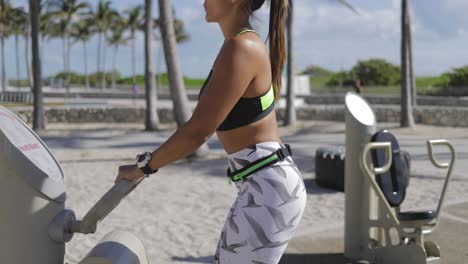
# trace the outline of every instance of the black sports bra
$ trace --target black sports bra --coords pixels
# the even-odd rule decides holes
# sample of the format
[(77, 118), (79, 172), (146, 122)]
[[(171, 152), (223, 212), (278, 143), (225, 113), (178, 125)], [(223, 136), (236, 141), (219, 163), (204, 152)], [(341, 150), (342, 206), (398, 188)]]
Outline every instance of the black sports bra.
[[(274, 108), (274, 94), (273, 85), (271, 85), (269, 90), (265, 93), (257, 97), (251, 98), (247, 98), (241, 97), (227, 116), (226, 118), (216, 130), (219, 131), (224, 131), (233, 129), (247, 125), (255, 122), (263, 118), (271, 112)], [(203, 91), (211, 77), (213, 70), (211, 69), (209, 74), (199, 93), (198, 97), (199, 99)], [(244, 29), (235, 36), (242, 34), (246, 32), (256, 32), (252, 30), (248, 29)]]

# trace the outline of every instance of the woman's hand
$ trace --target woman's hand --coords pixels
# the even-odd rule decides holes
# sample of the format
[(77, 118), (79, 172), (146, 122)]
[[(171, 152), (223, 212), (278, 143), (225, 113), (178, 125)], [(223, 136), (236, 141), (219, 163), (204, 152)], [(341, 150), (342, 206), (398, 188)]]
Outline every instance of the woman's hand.
[(120, 180), (125, 179), (132, 181), (134, 181), (144, 177), (145, 176), (142, 170), (138, 168), (136, 164), (133, 164), (129, 165), (124, 165), (119, 167), (118, 170), (118, 175), (116, 179), (115, 180), (115, 184), (117, 184)]

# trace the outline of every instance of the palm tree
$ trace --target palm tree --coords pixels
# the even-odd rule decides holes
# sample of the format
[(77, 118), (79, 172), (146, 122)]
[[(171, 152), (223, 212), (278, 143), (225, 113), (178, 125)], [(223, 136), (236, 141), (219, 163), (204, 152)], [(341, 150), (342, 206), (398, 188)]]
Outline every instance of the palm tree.
[(161, 73), (161, 63), (162, 55), (161, 57), (162, 49), (162, 40), (160, 36), (159, 25), (159, 19), (153, 19), (153, 24), (152, 22), (154, 33), (153, 37), (157, 44), (156, 49), (157, 49), (156, 54), (156, 73), (155, 71), (156, 79), (156, 90), (159, 90), (162, 85), (161, 84), (160, 71)]
[(6, 38), (8, 38), (11, 32), (11, 18), (12, 8), (8, 1), (4, 0), (0, 0), (0, 45), (2, 60), (2, 91), (5, 91), (7, 86), (6, 81), (5, 56), (4, 47), (4, 42)]
[[(94, 22), (96, 26), (97, 31), (99, 35), (98, 40), (97, 65), (97, 69), (98, 75), (101, 79), (101, 88), (105, 89), (106, 83), (105, 77), (103, 73), (105, 66), (105, 49), (102, 50), (103, 38), (106, 34), (108, 30), (111, 16), (116, 13), (111, 7), (111, 1), (107, 0), (100, 0), (98, 4), (95, 12), (93, 12)], [(104, 67), (101, 68), (101, 60), (102, 58)], [(101, 55), (101, 50), (104, 52)], [(101, 56), (104, 54), (103, 58)]]
[(64, 61), (64, 71), (66, 75), (66, 79), (65, 84), (68, 90), (70, 83), (70, 60), (71, 44), (71, 40), (69, 36), (71, 31), (70, 27), (73, 21), (79, 20), (79, 16), (83, 15), (83, 11), (90, 9), (86, 2), (78, 2), (81, 0), (51, 0), (50, 3), (51, 11), (52, 15), (58, 19), (62, 29), (63, 29), (64, 53), (65, 56)]
[[(157, 41), (158, 45), (156, 58), (157, 62), (156, 71), (156, 78), (157, 82), (156, 87), (158, 90), (160, 86), (161, 88), (161, 73), (160, 75), (161, 69), (161, 63), (162, 55), (161, 57), (163, 43), (162, 45), (162, 43), (159, 30), (155, 32), (154, 37), (155, 41)], [(186, 33), (183, 21), (179, 19), (175, 18), (174, 19), (174, 29), (176, 37), (176, 42), (179, 43), (185, 42), (189, 40), (190, 36)], [(154, 19), (153, 22), (153, 28), (155, 29), (159, 29), (159, 19)]]
[[(175, 17), (175, 11), (173, 12), (174, 16), (174, 22), (173, 20), (175, 38), (177, 43), (182, 43), (187, 41), (191, 38), (185, 30), (185, 26), (184, 21)], [(153, 29), (158, 29), (159, 31), (160, 25), (160, 19), (157, 18), (153, 20)], [(159, 36), (160, 35), (155, 34), (155, 39), (159, 41), (161, 40)], [(142, 30), (144, 30), (143, 27)]]
[(111, 33), (110, 37), (108, 39), (108, 43), (112, 46), (114, 46), (114, 52), (112, 60), (112, 89), (116, 89), (116, 83), (115, 76), (117, 71), (116, 68), (116, 57), (118, 50), (119, 46), (124, 45), (126, 45), (129, 39), (129, 37), (124, 36), (124, 33), (126, 29), (126, 25), (127, 23), (125, 19), (120, 16), (120, 15), (117, 14), (112, 17), (110, 25)]
[(152, 11), (152, 0), (145, 0), (144, 30), (145, 42), (145, 84), (146, 104), (146, 108), (145, 129), (148, 131), (152, 131), (159, 130), (160, 123), (157, 111), (157, 100), (155, 82), (153, 70), (152, 52), (152, 48), (151, 44), (153, 28)]
[(44, 121), (44, 114), (42, 93), (41, 70), (41, 66), (39, 52), (39, 37), (38, 39), (39, 31), (39, 2), (35, 0), (29, 0), (30, 17), (31, 25), (32, 52), (33, 61), (32, 59), (34, 82), (33, 87), (34, 95), (33, 118), (33, 128), (35, 131), (40, 130), (45, 128)]
[(30, 68), (29, 51), (29, 45), (30, 35), (31, 29), (30, 18), (29, 14), (26, 13), (25, 22), (25, 29), (22, 35), (24, 38), (25, 46), (24, 44), (25, 51), (25, 55), (24, 59), (25, 59), (26, 70), (27, 76), (28, 85), (32, 90), (33, 79), (32, 81), (32, 76)]
[(19, 8), (13, 8), (11, 11), (11, 33), (14, 35), (15, 39), (15, 50), (16, 60), (17, 86), (19, 87), (20, 78), (19, 53), (18, 47), (19, 43), (19, 36), (23, 34), (28, 26), (27, 23), (28, 20), (26, 19), (27, 15), (23, 8), (21, 7), (17, 7)]
[(410, 43), (408, 39), (410, 30), (409, 19), (408, 0), (402, 0), (401, 21), (401, 35), (402, 33), (401, 42), (401, 114), (400, 123), (401, 127), (407, 127), (414, 128), (415, 124), (413, 114), (412, 100), (411, 98), (412, 93), (411, 88), (412, 84), (411, 75), (410, 50), (409, 43)]
[[(43, 37), (43, 41), (56, 38), (61, 39), (62, 45), (62, 55), (63, 71), (66, 76), (67, 74), (67, 47), (66, 26), (67, 22), (63, 19), (58, 20), (56, 19), (52, 19), (51, 17), (50, 23), (47, 27), (47, 29), (46, 36)], [(67, 88), (66, 84), (66, 80), (65, 80), (64, 84)]]
[(356, 14), (359, 15), (359, 12), (350, 4), (345, 0), (338, 0), (338, 2), (342, 4), (348, 8)]
[[(159, 27), (160, 22), (159, 19), (154, 19), (153, 22), (153, 29), (159, 29), (155, 32), (154, 37), (155, 41), (158, 43), (156, 59), (157, 60), (156, 73), (156, 78), (157, 82), (156, 87), (158, 90), (160, 86), (161, 88), (161, 73), (160, 75), (161, 69), (161, 61), (162, 57), (161, 55), (163, 47), (162, 40), (160, 36)], [(188, 41), (190, 38), (189, 34), (185, 31), (184, 21), (177, 18), (174, 18), (174, 28), (176, 40), (177, 43), (182, 43)], [(175, 17), (175, 10), (173, 13)], [(144, 30), (143, 27), (142, 30)]]
[(296, 124), (297, 119), (296, 115), (296, 111), (294, 103), (296, 97), (295, 93), (294, 84), (293, 79), (294, 81), (294, 62), (293, 57), (294, 59), (293, 52), (293, 16), (294, 12), (293, 7), (293, 1), (289, 0), (289, 9), (288, 16), (286, 21), (287, 25), (287, 86), (287, 99), (284, 124), (287, 126)]
[[(289, 7), (288, 14), (286, 22), (287, 26), (287, 68), (286, 101), (286, 111), (284, 121), (284, 125), (288, 126), (296, 124), (297, 118), (296, 111), (294, 103), (296, 96), (294, 88), (294, 59), (293, 48), (294, 44), (293, 37), (294, 6), (293, 4), (293, 0), (289, 0), (288, 3)], [(352, 11), (356, 14), (359, 15), (358, 11), (351, 5), (345, 0), (336, 0), (340, 3)]]
[(190, 37), (189, 36), (185, 31), (184, 23), (182, 20), (175, 18), (174, 21), (174, 28), (176, 40), (177, 43), (180, 43), (188, 41)]
[[(166, 62), (169, 81), (172, 100), (173, 102), (174, 114), (178, 127), (180, 127), (190, 118), (190, 111), (179, 62), (176, 41), (172, 12), (171, 0), (159, 0), (160, 28)], [(197, 150), (192, 156), (198, 156), (202, 155), (208, 151), (208, 146), (205, 144)]]
[(172, 13), (172, 6), (170, 0), (159, 0), (160, 24), (160, 28), (163, 44), (167, 67), (169, 81), (171, 89), (171, 93), (174, 104), (175, 118), (178, 126), (182, 126), (190, 117), (190, 113), (188, 101), (185, 89), (178, 57), (178, 53), (176, 45), (176, 40), (174, 27)]
[[(52, 0), (40, 0), (38, 5), (39, 15), (39, 36), (40, 42), (39, 49), (40, 47), (39, 55), (41, 58), (41, 63), (43, 63), (45, 56), (45, 52), (44, 48), (47, 41), (51, 39), (56, 38), (62, 39), (62, 54), (63, 64), (64, 70), (66, 67), (66, 54), (64, 37), (65, 35), (65, 21), (58, 21), (58, 20), (53, 10)], [(30, 73), (30, 82), (32, 88), (33, 86), (33, 77)], [(27, 50), (26, 55), (27, 63), (29, 66), (28, 52)], [(29, 40), (30, 34), (29, 32), (26, 40)], [(27, 47), (30, 41), (26, 41), (26, 45)], [(29, 25), (28, 31), (32, 30)]]
[(92, 22), (91, 18), (85, 18), (72, 25), (71, 30), (71, 36), (74, 40), (75, 43), (81, 40), (83, 47), (84, 70), (85, 80), (85, 85), (86, 89), (89, 89), (89, 79), (87, 65), (87, 48), (86, 44), (94, 33), (92, 25)]
[(409, 65), (408, 65), (410, 74), (411, 82), (411, 92), (412, 104), (413, 108), (416, 107), (417, 103), (416, 97), (417, 95), (417, 91), (416, 80), (414, 74), (414, 70), (413, 63), (414, 59), (413, 55), (412, 36), (411, 23), (411, 19), (409, 11), (409, 6), (406, 11), (407, 13), (407, 18), (408, 20), (406, 32), (407, 32), (407, 43)]
[[(44, 51), (45, 43), (48, 39), (52, 38), (56, 35), (53, 31), (58, 31), (58, 26), (57, 26), (53, 23), (53, 19), (52, 14), (48, 12), (49, 6), (49, 1), (47, 0), (45, 1), (40, 1), (39, 10), (39, 27), (40, 37), (40, 55), (43, 59), (45, 55)], [(44, 61), (42, 58), (41, 63)], [(28, 38), (29, 40), (29, 35)]]
[(132, 76), (132, 85), (135, 86), (136, 84), (135, 62), (135, 34), (137, 30), (142, 28), (142, 16), (143, 6), (139, 5), (135, 7), (126, 11), (125, 12), (127, 16), (127, 25), (130, 32), (130, 34), (132, 45)]

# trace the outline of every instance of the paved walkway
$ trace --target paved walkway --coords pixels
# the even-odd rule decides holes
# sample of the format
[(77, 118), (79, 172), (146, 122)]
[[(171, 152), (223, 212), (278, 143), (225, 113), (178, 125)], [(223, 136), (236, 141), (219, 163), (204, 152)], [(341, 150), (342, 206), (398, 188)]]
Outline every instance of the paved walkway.
[[(343, 254), (344, 250), (344, 228), (335, 228), (329, 230), (305, 236), (298, 236), (293, 239), (288, 246), (287, 252), (283, 256), (280, 264), (316, 264), (344, 264), (353, 263), (345, 259)], [(462, 202), (462, 203), (446, 206), (440, 220), (440, 224), (436, 230), (428, 239), (437, 243), (440, 247), (442, 260), (444, 264), (468, 264), (468, 202)]]
[[(395, 133), (400, 142), (401, 149), (409, 152), (412, 157), (411, 172), (412, 178), (407, 194), (408, 206), (404, 209), (434, 209), (444, 178), (444, 172), (433, 167), (427, 156), (426, 140), (444, 138), (449, 140), (454, 144), (458, 157), (453, 173), (453, 181), (449, 188), (447, 205), (444, 209), (440, 225), (431, 238), (440, 245), (444, 264), (468, 264), (468, 129), (426, 126), (418, 125), (415, 130), (397, 128), (399, 124), (385, 123), (378, 128), (389, 128)], [(292, 145), (295, 158), (304, 177), (309, 197), (308, 203), (310, 214), (303, 219), (296, 236), (290, 243), (281, 263), (308, 263), (312, 264), (347, 263), (343, 256), (344, 194), (322, 188), (316, 185), (314, 179), (314, 161), (315, 151), (318, 147), (333, 145), (345, 145), (344, 123), (336, 122), (313, 121), (298, 124), (295, 128), (280, 128), (283, 141)], [(39, 133), (59, 159), (72, 172), (89, 168), (79, 164), (88, 164), (107, 163), (116, 161), (123, 162), (133, 161), (135, 153), (153, 149), (165, 141), (174, 131), (174, 127), (169, 125), (162, 132), (143, 132), (143, 126), (138, 124), (51, 124), (45, 132)], [(208, 142), (213, 151), (210, 160), (200, 162), (196, 165), (182, 162), (173, 167), (185, 173), (209, 175), (214, 168), (216, 174), (224, 172), (225, 160), (219, 159), (225, 155), (218, 140), (214, 137)], [(148, 245), (153, 237), (143, 241), (149, 250), (157, 250), (149, 253), (151, 263), (209, 263), (212, 258), (209, 254), (219, 231), (215, 230), (210, 244), (189, 256), (172, 257), (172, 262), (158, 261), (158, 256), (167, 253), (170, 257), (175, 254), (157, 245)], [(220, 206), (220, 212), (216, 224), (222, 223), (227, 207)], [(72, 189), (78, 187), (80, 179), (68, 179)], [(118, 217), (126, 217), (118, 212), (106, 223), (112, 223)], [(181, 230), (190, 233), (198, 232), (197, 228), (204, 232), (201, 226), (191, 230)], [(89, 204), (80, 204), (82, 214)], [(436, 156), (442, 160), (449, 156), (440, 154)], [(447, 153), (446, 149), (442, 148), (436, 152)], [(72, 192), (72, 202), (81, 200), (74, 197)], [(78, 254), (69, 259), (79, 259)], [(423, 204), (424, 208), (412, 208)], [(143, 188), (136, 197), (145, 192)], [(176, 171), (168, 168), (167, 173)], [(127, 224), (122, 219), (122, 226)], [(140, 205), (141, 200), (134, 203)], [(176, 225), (171, 222), (168, 226)]]

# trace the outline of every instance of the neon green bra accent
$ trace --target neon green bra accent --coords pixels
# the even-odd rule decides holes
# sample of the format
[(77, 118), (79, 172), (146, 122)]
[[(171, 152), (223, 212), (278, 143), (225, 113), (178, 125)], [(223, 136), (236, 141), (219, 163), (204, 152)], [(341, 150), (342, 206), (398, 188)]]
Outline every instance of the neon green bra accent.
[(244, 29), (243, 29), (238, 33), (235, 35), (237, 36), (247, 32), (252, 32), (257, 34), (258, 36), (258, 33), (254, 30), (246, 28)]
[(273, 85), (271, 85), (270, 88), (266, 94), (260, 97), (261, 104), (262, 106), (262, 110), (264, 111), (273, 103), (274, 99), (274, 94)]

